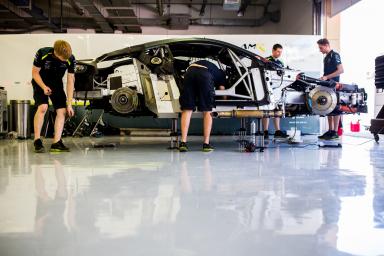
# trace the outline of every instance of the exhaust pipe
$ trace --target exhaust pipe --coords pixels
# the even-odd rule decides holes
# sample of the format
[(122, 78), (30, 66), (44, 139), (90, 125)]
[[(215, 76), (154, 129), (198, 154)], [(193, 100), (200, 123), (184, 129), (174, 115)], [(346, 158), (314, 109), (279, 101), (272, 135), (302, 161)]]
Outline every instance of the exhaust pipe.
[(256, 118), (273, 117), (282, 117), (283, 113), (281, 110), (277, 111), (265, 110), (234, 110), (232, 111), (224, 111), (214, 112), (213, 111), (212, 116), (216, 118), (241, 118), (252, 117)]

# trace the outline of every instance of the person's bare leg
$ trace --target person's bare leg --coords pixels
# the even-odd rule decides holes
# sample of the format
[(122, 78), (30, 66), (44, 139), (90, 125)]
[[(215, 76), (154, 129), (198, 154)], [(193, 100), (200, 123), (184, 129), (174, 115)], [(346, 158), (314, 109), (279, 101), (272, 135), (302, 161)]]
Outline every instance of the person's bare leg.
[(212, 127), (212, 116), (210, 111), (208, 112), (203, 112), (204, 132), (204, 143), (209, 144), (210, 139), (210, 135)]
[(44, 118), (48, 108), (48, 105), (46, 104), (41, 104), (43, 105), (39, 105), (35, 114), (34, 119), (34, 140), (40, 139), (40, 137), (42, 126), (44, 122)]
[(269, 118), (262, 118), (262, 122), (263, 128), (264, 131), (268, 131), (269, 125)]
[(327, 130), (331, 131), (334, 130), (333, 123), (334, 125), (333, 120), (333, 116), (329, 116), (327, 117), (328, 119), (328, 123), (329, 129)]
[(37, 197), (45, 201), (48, 201), (52, 198), (50, 198), (45, 186), (45, 180), (42, 173), (42, 169), (41, 164), (37, 164), (36, 167), (34, 175), (35, 173), (35, 186)]
[(184, 110), (182, 111), (181, 120), (181, 134), (182, 132), (181, 138), (181, 142), (187, 142), (187, 138), (190, 122), (191, 116), (193, 111), (191, 110)]
[(54, 161), (55, 173), (57, 184), (57, 191), (56, 195), (60, 198), (65, 199), (67, 199), (68, 195), (67, 184), (67, 182), (62, 165), (59, 161), (55, 160)]
[(340, 117), (342, 116), (338, 115), (335, 115), (337, 116), (333, 116), (333, 126), (335, 131), (337, 132), (339, 127)]
[(65, 108), (61, 108), (56, 110), (56, 116), (54, 128), (54, 139), (53, 143), (60, 141), (62, 134), (65, 120), (66, 110)]
[(208, 158), (204, 160), (204, 187), (205, 191), (211, 191), (213, 186), (213, 177), (210, 163), (210, 159)]
[(275, 131), (280, 130), (281, 130), (280, 125), (280, 118), (279, 117), (275, 117), (274, 119), (274, 123)]
[(183, 161), (181, 164), (180, 173), (180, 182), (181, 192), (184, 193), (191, 193), (192, 191), (192, 186), (191, 179), (188, 173), (187, 161)]

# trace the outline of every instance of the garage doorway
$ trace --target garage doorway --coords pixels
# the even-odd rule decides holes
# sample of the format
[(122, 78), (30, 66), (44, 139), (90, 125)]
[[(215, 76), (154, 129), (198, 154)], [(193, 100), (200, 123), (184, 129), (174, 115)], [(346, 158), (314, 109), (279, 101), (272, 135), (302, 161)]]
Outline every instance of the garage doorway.
[(370, 119), (374, 117), (375, 94), (376, 90), (374, 84), (375, 57), (384, 54), (384, 35), (382, 32), (382, 10), (384, 10), (384, 1), (380, 0), (365, 0), (360, 1), (341, 13), (340, 36), (340, 52), (345, 72), (341, 77), (341, 82), (346, 83), (356, 83), (360, 88), (364, 88), (368, 94), (368, 113), (359, 115), (350, 115), (344, 116), (344, 131), (348, 133), (350, 130), (350, 121), (355, 122), (360, 119), (361, 125), (370, 125)]

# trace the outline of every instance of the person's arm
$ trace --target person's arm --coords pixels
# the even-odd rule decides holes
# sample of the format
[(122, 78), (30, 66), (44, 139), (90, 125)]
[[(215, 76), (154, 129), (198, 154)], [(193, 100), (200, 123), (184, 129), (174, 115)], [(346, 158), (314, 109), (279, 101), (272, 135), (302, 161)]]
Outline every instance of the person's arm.
[(68, 73), (67, 76), (67, 111), (69, 116), (71, 117), (74, 115), (74, 111), (72, 107), (72, 103), (74, 91), (74, 84), (75, 78), (74, 73)]
[(32, 71), (32, 77), (33, 79), (44, 92), (45, 95), (50, 95), (52, 92), (50, 88), (46, 85), (45, 84), (42, 79), (40, 75), (40, 72), (41, 68), (34, 65), (33, 64)]
[(326, 75), (322, 77), (321, 76), (321, 80), (328, 80), (338, 76), (343, 73), (344, 73), (343, 65), (342, 64), (338, 64), (337, 66), (337, 70), (334, 72), (330, 74)]
[(67, 112), (69, 116), (70, 117), (74, 116), (74, 111), (72, 107), (72, 103), (74, 91), (75, 75), (76, 58), (72, 55), (69, 60), (70, 64), (68, 68), (67, 77)]

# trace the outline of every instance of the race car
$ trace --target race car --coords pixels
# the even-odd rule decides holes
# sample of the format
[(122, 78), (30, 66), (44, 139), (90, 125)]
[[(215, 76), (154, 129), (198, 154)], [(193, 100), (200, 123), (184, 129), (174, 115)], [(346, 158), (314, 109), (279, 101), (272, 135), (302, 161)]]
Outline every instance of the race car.
[(339, 113), (367, 113), (367, 93), (356, 85), (349, 85), (328, 81), (323, 81), (308, 77), (300, 71), (281, 67), (254, 53), (237, 46), (222, 41), (203, 38), (184, 38), (155, 41), (130, 47), (107, 53), (93, 60), (78, 61), (75, 73), (75, 91), (74, 98), (78, 100), (88, 100), (91, 108), (101, 108), (114, 115), (127, 116), (153, 116), (159, 118), (177, 118), (181, 111), (179, 101), (180, 93), (183, 89), (183, 77), (190, 64), (197, 60), (206, 59), (216, 64), (226, 75), (226, 83), (225, 90), (215, 90), (215, 107), (213, 111), (213, 116), (221, 118), (226, 117), (271, 117), (309, 115), (327, 115), (335, 111)]

